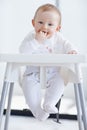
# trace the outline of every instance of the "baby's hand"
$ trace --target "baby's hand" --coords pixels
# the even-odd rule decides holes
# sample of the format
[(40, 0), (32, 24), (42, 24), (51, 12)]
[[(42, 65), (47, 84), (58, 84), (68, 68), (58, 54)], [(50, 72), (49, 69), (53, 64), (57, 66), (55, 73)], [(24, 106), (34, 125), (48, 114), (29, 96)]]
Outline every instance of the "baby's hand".
[(37, 32), (35, 37), (37, 41), (41, 43), (48, 38), (48, 37), (47, 33), (43, 31), (39, 31), (38, 34)]
[(72, 50), (67, 53), (69, 54), (77, 54), (77, 51), (76, 50)]

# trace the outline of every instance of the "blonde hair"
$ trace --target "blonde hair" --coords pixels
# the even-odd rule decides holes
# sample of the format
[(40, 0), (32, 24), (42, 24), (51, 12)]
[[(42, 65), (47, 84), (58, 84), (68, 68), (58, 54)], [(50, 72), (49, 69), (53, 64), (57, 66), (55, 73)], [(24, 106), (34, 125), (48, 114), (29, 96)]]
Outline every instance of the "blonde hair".
[(60, 20), (59, 24), (61, 25), (61, 13), (59, 9), (54, 5), (50, 4), (45, 4), (41, 6), (36, 10), (34, 17), (34, 20), (36, 18), (37, 14), (41, 9), (42, 12), (49, 11), (53, 11), (57, 13), (60, 18)]

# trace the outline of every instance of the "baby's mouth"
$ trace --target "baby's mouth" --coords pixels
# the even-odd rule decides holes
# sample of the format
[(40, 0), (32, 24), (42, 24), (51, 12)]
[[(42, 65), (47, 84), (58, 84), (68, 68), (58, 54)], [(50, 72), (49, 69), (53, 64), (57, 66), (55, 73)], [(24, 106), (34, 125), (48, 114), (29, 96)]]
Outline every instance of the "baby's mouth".
[(42, 33), (46, 35), (48, 35), (48, 32), (44, 31), (40, 31), (40, 33)]

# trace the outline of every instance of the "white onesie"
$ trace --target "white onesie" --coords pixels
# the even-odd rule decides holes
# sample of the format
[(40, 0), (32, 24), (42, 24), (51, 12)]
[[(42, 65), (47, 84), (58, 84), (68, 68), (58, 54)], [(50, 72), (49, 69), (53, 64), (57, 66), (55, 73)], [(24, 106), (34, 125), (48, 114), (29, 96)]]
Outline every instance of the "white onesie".
[[(27, 104), (28, 104), (31, 111), (36, 118), (40, 120), (44, 120), (47, 119), (50, 113), (55, 113), (57, 112), (57, 108), (56, 110), (55, 106), (63, 94), (64, 90), (64, 80), (61, 76), (59, 72), (60, 72), (60, 68), (56, 67), (47, 67), (46, 70), (46, 88), (44, 98), (43, 106), (41, 106), (42, 100), (41, 92), (40, 79), (39, 73), (41, 68), (32, 66), (27, 66), (23, 76), (22, 87)], [(27, 36), (23, 41), (19, 49), (21, 53), (32, 54), (40, 54), (52, 53), (65, 54), (72, 50), (73, 50), (73, 48), (69, 41), (68, 41), (62, 36), (60, 32), (56, 33), (54, 36), (49, 39), (45, 40), (42, 44), (38, 43), (38, 42), (35, 38), (35, 32), (32, 32), (27, 35)], [(53, 108), (53, 112), (52, 110), (51, 108)]]

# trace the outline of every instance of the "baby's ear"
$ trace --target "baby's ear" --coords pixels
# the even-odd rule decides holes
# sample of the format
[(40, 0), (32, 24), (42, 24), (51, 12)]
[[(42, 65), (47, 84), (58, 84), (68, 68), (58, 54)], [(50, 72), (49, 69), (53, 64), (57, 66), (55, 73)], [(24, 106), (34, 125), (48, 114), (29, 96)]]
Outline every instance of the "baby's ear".
[(59, 25), (56, 30), (56, 31), (60, 31), (61, 27), (60, 25)]
[(35, 26), (35, 22), (33, 18), (32, 20), (32, 22), (33, 28)]

